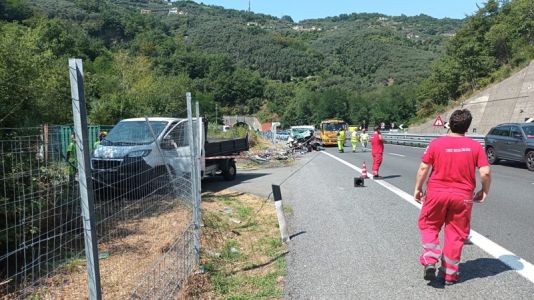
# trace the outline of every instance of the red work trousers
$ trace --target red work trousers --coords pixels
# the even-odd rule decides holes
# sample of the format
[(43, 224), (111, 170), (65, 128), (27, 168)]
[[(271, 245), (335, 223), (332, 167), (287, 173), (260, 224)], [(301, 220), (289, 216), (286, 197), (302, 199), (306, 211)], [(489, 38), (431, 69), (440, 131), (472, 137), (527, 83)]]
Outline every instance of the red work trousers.
[[(422, 239), (423, 253), (420, 257), (420, 261), (423, 265), (436, 264), (441, 259), (441, 263), (440, 272), (447, 281), (457, 281), (462, 249), (465, 239), (469, 236), (472, 205), (472, 193), (464, 192), (458, 192), (458, 190), (438, 191), (428, 190), (419, 218), (418, 224)], [(443, 251), (441, 251), (439, 238), (438, 235), (444, 223), (444, 236)]]
[(383, 155), (383, 153), (372, 153), (373, 162), (372, 171), (373, 175), (378, 175), (379, 169), (382, 163)]

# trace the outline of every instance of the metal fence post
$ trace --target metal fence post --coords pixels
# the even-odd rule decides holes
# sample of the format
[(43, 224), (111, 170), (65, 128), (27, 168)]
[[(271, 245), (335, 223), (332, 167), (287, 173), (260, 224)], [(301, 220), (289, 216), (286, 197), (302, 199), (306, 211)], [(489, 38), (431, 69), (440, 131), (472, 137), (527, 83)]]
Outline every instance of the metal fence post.
[(199, 183), (198, 180), (199, 176), (197, 174), (198, 170), (197, 163), (197, 151), (198, 145), (196, 141), (196, 135), (193, 124), (192, 111), (191, 97), (191, 93), (189, 91), (186, 95), (187, 106), (188, 128), (189, 145), (190, 149), (191, 173), (191, 191), (193, 206), (193, 236), (195, 255), (195, 264), (198, 265), (200, 260), (200, 236), (199, 232), (200, 230), (199, 213), (200, 207), (198, 206), (199, 202), (197, 199), (197, 195), (199, 190), (200, 181)]
[(87, 113), (84, 93), (83, 68), (81, 59), (69, 59), (69, 68), (74, 126), (76, 141), (76, 147), (78, 166), (80, 197), (83, 221), (85, 242), (85, 249), (87, 264), (89, 298), (99, 300), (102, 298), (100, 281), (100, 274), (98, 256), (97, 240), (95, 226), (93, 195), (88, 137)]
[[(208, 137), (203, 135), (204, 124), (201, 124), (199, 103), (200, 102), (196, 101), (195, 111), (197, 122), (197, 141), (196, 143), (197, 147), (196, 152), (197, 168), (197, 172), (196, 176), (197, 184), (196, 200), (197, 204), (197, 217), (196, 219), (198, 223), (200, 228), (200, 224), (202, 223), (201, 216), (201, 188), (202, 172), (201, 174), (202, 166), (202, 158), (203, 154), (202, 152), (204, 148), (203, 145), (203, 138), (206, 139)], [(199, 229), (198, 233), (200, 241), (200, 231)], [(199, 252), (200, 250), (200, 244), (199, 246)]]

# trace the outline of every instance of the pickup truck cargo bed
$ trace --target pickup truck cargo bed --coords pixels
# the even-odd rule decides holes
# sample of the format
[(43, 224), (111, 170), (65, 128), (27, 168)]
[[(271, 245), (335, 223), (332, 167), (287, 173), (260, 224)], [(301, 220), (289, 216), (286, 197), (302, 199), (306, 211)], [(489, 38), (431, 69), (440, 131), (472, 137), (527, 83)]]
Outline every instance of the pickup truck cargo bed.
[(236, 155), (240, 152), (249, 150), (248, 137), (243, 138), (227, 139), (211, 139), (207, 141), (204, 146), (205, 150), (205, 156), (208, 157), (219, 156), (232, 155)]

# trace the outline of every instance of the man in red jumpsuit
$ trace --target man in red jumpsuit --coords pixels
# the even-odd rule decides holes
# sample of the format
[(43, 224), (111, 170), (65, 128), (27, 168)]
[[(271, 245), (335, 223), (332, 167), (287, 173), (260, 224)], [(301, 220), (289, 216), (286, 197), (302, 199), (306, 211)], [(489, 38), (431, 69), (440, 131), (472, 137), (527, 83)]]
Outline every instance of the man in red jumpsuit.
[[(423, 156), (417, 175), (414, 195), (415, 201), (423, 204), (418, 223), (422, 241), (423, 253), (419, 258), (424, 267), (424, 280), (432, 280), (436, 279), (436, 264), (441, 258), (441, 266), (439, 270), (439, 275), (447, 285), (457, 282), (462, 249), (470, 230), (471, 213), (473, 202), (484, 202), (489, 192), (491, 180), (491, 172), (484, 149), (479, 142), (465, 136), (471, 123), (472, 117), (468, 109), (454, 111), (449, 120), (450, 130), (448, 135), (434, 140), (430, 143)], [(481, 190), (474, 194), (476, 186), (475, 172), (477, 167), (479, 170), (482, 186)], [(439, 232), (445, 223), (443, 250), (440, 249)], [(426, 196), (423, 192), (423, 187), (431, 166), (432, 170), (427, 183)]]
[(383, 137), (382, 137), (379, 126), (374, 127), (374, 132), (370, 138), (372, 150), (371, 152), (373, 160), (373, 164), (372, 168), (373, 178), (382, 178), (379, 174), (379, 169), (381, 165), (383, 157), (384, 145)]

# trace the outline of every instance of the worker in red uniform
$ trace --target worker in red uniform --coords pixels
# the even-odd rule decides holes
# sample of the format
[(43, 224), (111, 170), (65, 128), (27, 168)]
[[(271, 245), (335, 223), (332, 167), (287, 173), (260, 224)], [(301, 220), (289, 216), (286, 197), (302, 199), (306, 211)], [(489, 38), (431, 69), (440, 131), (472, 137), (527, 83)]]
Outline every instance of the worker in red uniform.
[(374, 132), (370, 138), (372, 151), (371, 152), (373, 160), (373, 164), (372, 168), (373, 178), (382, 178), (379, 174), (379, 169), (382, 163), (383, 157), (384, 145), (384, 141), (379, 126), (374, 127)]
[[(436, 139), (431, 142), (422, 157), (422, 162), (417, 173), (414, 196), (416, 202), (423, 203), (421, 212), (418, 220), (418, 224), (422, 240), (423, 252), (419, 259), (424, 268), (424, 280), (432, 280), (436, 279), (436, 264), (441, 258), (441, 266), (439, 270), (439, 276), (447, 286), (458, 281), (459, 267), (463, 245), (470, 232), (471, 209), (474, 202), (484, 202), (489, 192), (491, 180), (491, 172), (484, 149), (481, 144), (465, 136), (472, 120), (471, 113), (466, 109), (454, 111), (449, 120), (450, 131), (447, 135)], [(475, 168), (478, 168), (482, 185), (481, 190), (474, 194), (476, 186)], [(439, 232), (445, 224), (443, 250), (440, 248)], [(423, 186), (431, 169), (427, 184), (425, 196)]]

